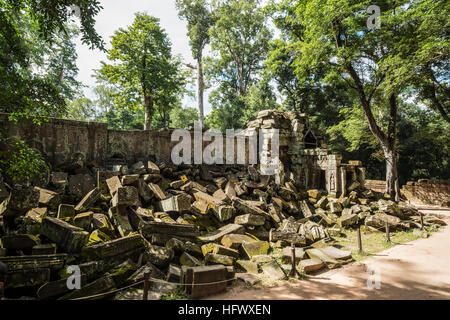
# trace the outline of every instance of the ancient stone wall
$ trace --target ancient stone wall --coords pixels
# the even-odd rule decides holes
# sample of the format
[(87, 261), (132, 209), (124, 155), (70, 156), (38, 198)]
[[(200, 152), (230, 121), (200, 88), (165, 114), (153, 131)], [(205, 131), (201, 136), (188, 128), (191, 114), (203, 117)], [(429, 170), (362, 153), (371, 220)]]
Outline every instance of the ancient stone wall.
[(409, 201), (413, 203), (422, 204), (430, 204), (443, 206), (450, 207), (450, 180), (432, 180), (422, 179), (416, 182), (409, 182), (401, 188), (401, 194)]
[(386, 189), (386, 184), (384, 180), (366, 180), (365, 183), (365, 187), (368, 189), (378, 192), (384, 193)]
[[(410, 181), (405, 185), (402, 186), (400, 191), (403, 198), (412, 203), (428, 205), (437, 205), (446, 207), (450, 207), (450, 180), (435, 180), (421, 179), (416, 182)], [(374, 191), (381, 192), (385, 192), (386, 184), (384, 180), (366, 180), (365, 187)]]
[(172, 130), (146, 131), (134, 131), (108, 130), (107, 124), (103, 123), (58, 119), (51, 118), (48, 122), (44, 122), (40, 125), (35, 125), (32, 120), (22, 120), (16, 124), (8, 120), (8, 114), (0, 113), (0, 124), (6, 131), (7, 137), (16, 137), (24, 140), (32, 147), (40, 151), (53, 166), (58, 166), (70, 162), (75, 158), (81, 156), (85, 162), (95, 161), (102, 165), (107, 164), (111, 161), (121, 161), (132, 163), (139, 159), (154, 157), (158, 160), (169, 161), (172, 147), (178, 142), (170, 142)]

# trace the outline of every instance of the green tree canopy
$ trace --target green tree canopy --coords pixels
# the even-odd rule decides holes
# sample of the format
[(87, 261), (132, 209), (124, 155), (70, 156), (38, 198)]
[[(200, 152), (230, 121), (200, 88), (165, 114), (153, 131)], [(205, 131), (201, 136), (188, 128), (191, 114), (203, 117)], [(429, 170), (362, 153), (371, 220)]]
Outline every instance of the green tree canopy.
[(169, 104), (182, 88), (185, 82), (184, 76), (180, 71), (180, 61), (171, 55), (171, 43), (165, 31), (160, 27), (158, 19), (145, 13), (137, 13), (133, 24), (125, 29), (121, 28), (114, 33), (111, 43), (112, 48), (108, 53), (109, 64), (102, 62), (102, 68), (96, 72), (97, 80), (114, 85), (118, 91), (115, 99), (116, 105), (137, 109), (143, 107), (145, 116), (144, 129), (149, 131), (155, 109), (155, 105), (161, 108), (170, 108)]

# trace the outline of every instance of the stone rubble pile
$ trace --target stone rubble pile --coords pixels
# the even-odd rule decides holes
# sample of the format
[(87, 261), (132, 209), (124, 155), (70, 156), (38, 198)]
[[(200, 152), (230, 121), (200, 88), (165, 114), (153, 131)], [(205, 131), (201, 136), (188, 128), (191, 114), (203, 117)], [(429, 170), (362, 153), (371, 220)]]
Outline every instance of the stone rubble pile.
[[(370, 190), (365, 190), (357, 185), (349, 188), (348, 196), (335, 199), (318, 190), (302, 190), (290, 182), (280, 185), (276, 184), (273, 177), (263, 176), (252, 166), (205, 166), (183, 165), (175, 167), (162, 163), (158, 165), (151, 161), (141, 161), (129, 167), (123, 164), (114, 171), (102, 171), (94, 167), (90, 169), (76, 163), (67, 172), (53, 172), (49, 184), (45, 187), (26, 187), (10, 190), (0, 181), (0, 261), (8, 266), (7, 292), (14, 296), (25, 296), (43, 299), (75, 299), (103, 293), (142, 281), (147, 270), (151, 277), (174, 283), (199, 281), (220, 282), (217, 287), (224, 288), (223, 281), (244, 273), (263, 274), (274, 279), (285, 279), (291, 267), (291, 243), (296, 245), (295, 253), (297, 268), (304, 272), (314, 272), (325, 267), (332, 268), (352, 260), (351, 253), (333, 246), (333, 236), (339, 235), (343, 229), (363, 225), (370, 229), (383, 229), (387, 222), (392, 230), (420, 228), (420, 217), (417, 210), (403, 203), (397, 204)], [(81, 273), (82, 289), (70, 290), (67, 285), (69, 279), (78, 269)], [(215, 292), (213, 287), (203, 286), (201, 294), (193, 286), (190, 290), (194, 297)], [(441, 219), (425, 216), (425, 225), (444, 224)]]

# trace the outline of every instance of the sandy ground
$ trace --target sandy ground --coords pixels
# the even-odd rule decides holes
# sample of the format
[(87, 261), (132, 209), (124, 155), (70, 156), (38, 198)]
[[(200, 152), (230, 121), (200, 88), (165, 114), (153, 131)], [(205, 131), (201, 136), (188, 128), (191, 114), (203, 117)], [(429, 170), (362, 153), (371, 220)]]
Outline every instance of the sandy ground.
[[(223, 294), (211, 297), (209, 299), (231, 300), (238, 299), (254, 300), (269, 299), (277, 300), (306, 299), (387, 299), (391, 300), (416, 299), (450, 299), (450, 226), (442, 228), (427, 239), (419, 239), (409, 243), (401, 244), (370, 257), (362, 261), (349, 264), (341, 268), (324, 272), (314, 278), (303, 280), (297, 280), (268, 288), (248, 289), (241, 285), (237, 285)], [(430, 213), (437, 214), (450, 224), (450, 210), (440, 210), (434, 208), (430, 210), (420, 210), (424, 213)], [(368, 283), (375, 287), (379, 279), (379, 289), (368, 287)], [(374, 270), (377, 274), (369, 274), (368, 269)]]

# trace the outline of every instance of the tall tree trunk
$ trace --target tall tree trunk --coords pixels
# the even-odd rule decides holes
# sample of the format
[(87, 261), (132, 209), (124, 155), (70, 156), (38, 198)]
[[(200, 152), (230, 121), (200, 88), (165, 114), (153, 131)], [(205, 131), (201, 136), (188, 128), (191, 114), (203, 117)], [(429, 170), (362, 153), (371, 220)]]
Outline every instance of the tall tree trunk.
[(203, 124), (204, 118), (204, 82), (203, 75), (202, 60), (202, 56), (200, 53), (197, 58), (197, 91), (198, 107), (198, 111), (201, 123)]
[(363, 86), (361, 80), (350, 63), (344, 66), (354, 81), (356, 86), (355, 89), (357, 90), (363, 109), (366, 118), (371, 132), (380, 143), (383, 150), (386, 162), (386, 193), (394, 200), (398, 201), (399, 197), (399, 189), (397, 163), (396, 135), (397, 123), (397, 105), (396, 96), (394, 93), (389, 96), (389, 103), (390, 109), (388, 129), (387, 135), (383, 132), (377, 124), (371, 109), (371, 100), (370, 95), (367, 97)]
[(151, 95), (145, 95), (144, 98), (144, 111), (145, 115), (144, 130), (150, 130), (152, 117), (153, 113), (153, 96)]

